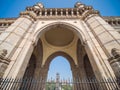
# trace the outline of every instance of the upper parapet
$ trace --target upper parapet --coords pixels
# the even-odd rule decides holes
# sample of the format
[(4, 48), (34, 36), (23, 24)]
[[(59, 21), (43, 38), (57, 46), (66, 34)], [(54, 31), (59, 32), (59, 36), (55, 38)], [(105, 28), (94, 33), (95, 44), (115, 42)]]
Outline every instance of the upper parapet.
[[(39, 3), (38, 3), (35, 5), (31, 7), (27, 7), (26, 10), (27, 12), (31, 11), (35, 13), (36, 15), (37, 16), (41, 16), (39, 17), (46, 16), (66, 16), (79, 17), (80, 15), (80, 17), (84, 14), (86, 13), (86, 17), (88, 14), (95, 13), (93, 14), (98, 14), (98, 11), (94, 10), (91, 6), (87, 6), (79, 2), (77, 2), (74, 7), (75, 8), (45, 8), (43, 4)], [(89, 12), (86, 12), (87, 11)]]

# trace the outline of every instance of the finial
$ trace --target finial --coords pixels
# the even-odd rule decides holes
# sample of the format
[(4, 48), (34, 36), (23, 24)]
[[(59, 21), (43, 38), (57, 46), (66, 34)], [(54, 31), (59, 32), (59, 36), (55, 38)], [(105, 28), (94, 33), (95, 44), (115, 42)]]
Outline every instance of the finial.
[(43, 8), (44, 8), (44, 5), (42, 3), (38, 2), (34, 7), (38, 9)]
[(74, 7), (77, 8), (81, 8), (85, 6), (86, 5), (82, 4), (79, 0), (78, 3), (77, 1)]

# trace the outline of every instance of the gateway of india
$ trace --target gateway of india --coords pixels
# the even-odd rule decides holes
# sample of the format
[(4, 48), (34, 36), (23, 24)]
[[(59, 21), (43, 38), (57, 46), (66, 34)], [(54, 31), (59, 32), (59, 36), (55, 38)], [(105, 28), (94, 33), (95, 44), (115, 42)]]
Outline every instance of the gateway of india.
[[(69, 61), (74, 81), (78, 78), (83, 79), (81, 78), (95, 77), (96, 79), (109, 78), (120, 78), (120, 17), (107, 17), (101, 16), (97, 10), (94, 10), (92, 6), (87, 6), (79, 2), (77, 2), (73, 8), (45, 8), (43, 4), (39, 3), (31, 7), (27, 7), (25, 11), (21, 12), (19, 18), (8, 18), (0, 19), (0, 77), (5, 78), (16, 78), (27, 77), (38, 78), (42, 77), (42, 79), (46, 81), (50, 63), (53, 59), (58, 56), (63, 56)], [(65, 66), (60, 65), (64, 68)], [(109, 89), (112, 90), (114, 89)]]

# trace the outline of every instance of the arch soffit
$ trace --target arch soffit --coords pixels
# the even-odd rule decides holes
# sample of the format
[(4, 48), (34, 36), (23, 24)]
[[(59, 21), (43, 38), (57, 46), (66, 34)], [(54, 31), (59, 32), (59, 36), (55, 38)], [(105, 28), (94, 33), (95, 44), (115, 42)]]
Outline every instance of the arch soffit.
[(48, 68), (49, 68), (50, 63), (54, 58), (58, 56), (62, 56), (67, 59), (70, 64), (71, 68), (71, 69), (75, 67), (76, 66), (74, 61), (72, 57), (66, 53), (64, 52), (59, 51), (57, 52), (56, 52), (50, 55), (47, 59), (44, 65), (43, 66), (43, 67)]
[[(82, 31), (81, 29), (76, 26), (72, 24), (67, 22), (53, 22), (43, 26), (37, 30), (36, 30), (36, 32), (34, 33), (34, 35), (33, 35), (33, 41), (36, 46), (37, 42), (40, 37), (45, 31), (50, 30), (53, 27), (58, 25), (61, 25), (63, 27), (66, 26), (69, 29), (76, 33), (75, 34), (77, 34), (78, 37), (78, 36), (82, 44), (84, 44), (85, 41), (86, 41), (86, 35), (85, 35), (85, 32)], [(85, 30), (84, 31), (85, 31)]]

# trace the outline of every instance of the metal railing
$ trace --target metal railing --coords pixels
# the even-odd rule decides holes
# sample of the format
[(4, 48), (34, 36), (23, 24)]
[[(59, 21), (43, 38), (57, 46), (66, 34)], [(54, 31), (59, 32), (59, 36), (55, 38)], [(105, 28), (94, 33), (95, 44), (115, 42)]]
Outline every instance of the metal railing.
[(3, 78), (5, 79), (1, 78), (0, 79), (0, 90), (120, 90), (120, 79), (110, 79), (112, 78), (107, 79), (103, 79), (99, 80), (89, 78), (87, 79), (77, 79), (73, 81), (71, 80), (65, 80), (57, 81), (53, 80), (45, 81), (42, 79), (27, 78), (21, 79)]

